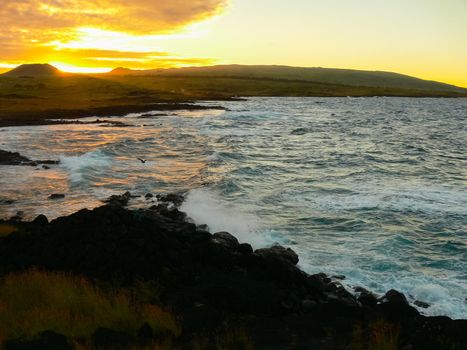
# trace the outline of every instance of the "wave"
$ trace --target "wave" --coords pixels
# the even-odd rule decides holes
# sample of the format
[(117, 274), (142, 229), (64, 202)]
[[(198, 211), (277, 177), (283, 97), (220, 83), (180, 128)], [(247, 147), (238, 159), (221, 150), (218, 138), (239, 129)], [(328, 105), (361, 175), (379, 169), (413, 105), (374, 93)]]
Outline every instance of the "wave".
[(259, 218), (252, 213), (248, 213), (244, 210), (225, 203), (213, 192), (206, 189), (194, 189), (189, 192), (181, 208), (186, 214), (198, 224), (207, 224), (211, 232), (228, 231), (237, 237), (240, 242), (246, 242), (252, 244), (254, 248), (264, 247), (273, 243), (273, 239), (261, 233), (262, 231)]
[(94, 171), (97, 171), (105, 169), (109, 167), (111, 163), (111, 159), (101, 151), (97, 150), (98, 151), (91, 151), (78, 156), (60, 156), (60, 166), (64, 168), (68, 171), (69, 176), (69, 180), (73, 183), (79, 183), (85, 180), (86, 176), (90, 174)]

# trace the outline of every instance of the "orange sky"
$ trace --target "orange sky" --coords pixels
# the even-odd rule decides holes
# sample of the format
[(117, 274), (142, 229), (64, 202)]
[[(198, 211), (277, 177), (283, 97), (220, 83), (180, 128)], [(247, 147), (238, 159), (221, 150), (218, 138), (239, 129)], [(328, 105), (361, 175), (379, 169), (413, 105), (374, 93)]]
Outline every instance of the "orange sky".
[(394, 71), (427, 79), (437, 80), (467, 87), (467, 1), (462, 0), (193, 0), (2, 0), (0, 11), (0, 72), (24, 63), (49, 62), (66, 71), (85, 72), (103, 72), (119, 66), (141, 69), (147, 68), (235, 63), (244, 64), (275, 64), (347, 68)]

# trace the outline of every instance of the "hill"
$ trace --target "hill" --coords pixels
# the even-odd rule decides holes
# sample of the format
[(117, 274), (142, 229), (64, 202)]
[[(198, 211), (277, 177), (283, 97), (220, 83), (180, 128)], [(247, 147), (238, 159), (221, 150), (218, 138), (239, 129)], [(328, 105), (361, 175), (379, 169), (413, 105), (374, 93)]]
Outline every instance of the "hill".
[[(289, 97), (356, 97), (379, 96), (408, 97), (467, 97), (467, 90), (449, 85), (421, 80), (392, 73), (367, 73), (358, 71), (328, 70), (286, 67), (218, 66), (212, 67), (138, 71), (120, 68), (111, 73), (90, 75), (80, 74), (66, 74), (49, 65), (24, 65), (0, 76), (0, 126), (36, 123), (52, 118), (71, 118), (101, 115), (120, 115), (136, 111), (144, 111), (153, 109), (155, 103), (183, 103), (187, 101), (206, 100), (222, 100), (240, 97), (268, 97), (272, 96)], [(329, 83), (312, 80), (312, 72), (322, 72), (327, 80), (332, 77), (342, 83), (347, 74), (354, 77), (347, 77), (348, 84)], [(399, 87), (366, 86), (357, 84), (377, 85), (385, 84)], [(317, 75), (313, 79), (325, 80)], [(310, 74), (299, 74), (301, 70)], [(379, 78), (380, 74), (388, 79)]]
[(113, 75), (130, 75), (136, 72), (138, 72), (137, 71), (127, 68), (122, 67), (118, 67), (106, 74)]
[(327, 68), (312, 68), (281, 66), (269, 66), (259, 65), (255, 66), (241, 65), (217, 65), (219, 66), (201, 67), (195, 67), (141, 71), (127, 71), (127, 73), (138, 74), (146, 74), (168, 76), (189, 76), (244, 78), (281, 79), (296, 81), (304, 81), (320, 83), (353, 86), (409, 89), (429, 91), (440, 91), (465, 93), (467, 89), (443, 83), (421, 79), (397, 73), (378, 71), (370, 71), (343, 69)]
[(3, 74), (3, 76), (13, 77), (30, 76), (58, 76), (62, 74), (57, 68), (49, 64), (23, 64)]

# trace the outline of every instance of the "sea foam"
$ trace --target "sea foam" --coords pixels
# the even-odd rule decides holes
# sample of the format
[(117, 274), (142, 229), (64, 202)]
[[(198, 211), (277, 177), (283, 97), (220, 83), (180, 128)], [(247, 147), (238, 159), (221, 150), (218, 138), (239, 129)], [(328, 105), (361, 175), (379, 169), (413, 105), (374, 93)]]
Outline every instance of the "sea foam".
[(261, 234), (262, 231), (259, 218), (252, 214), (224, 202), (213, 192), (206, 189), (194, 189), (189, 192), (181, 208), (186, 214), (198, 224), (207, 224), (211, 232), (228, 231), (237, 237), (240, 242), (246, 242), (251, 244), (256, 248), (263, 247), (274, 242), (265, 235)]
[(110, 166), (111, 162), (110, 158), (101, 151), (91, 151), (78, 156), (60, 156), (60, 166), (64, 168), (68, 171), (69, 176), (69, 180), (73, 183), (79, 183), (85, 180), (86, 175), (90, 174), (94, 171), (102, 170)]

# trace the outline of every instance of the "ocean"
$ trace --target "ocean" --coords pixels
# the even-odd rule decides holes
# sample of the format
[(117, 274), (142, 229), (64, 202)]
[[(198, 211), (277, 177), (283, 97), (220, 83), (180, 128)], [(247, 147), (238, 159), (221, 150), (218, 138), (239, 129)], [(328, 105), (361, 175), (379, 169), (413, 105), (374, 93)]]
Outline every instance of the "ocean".
[[(207, 106), (223, 105), (227, 110), (176, 111), (130, 114), (124, 117), (109, 116), (101, 119), (123, 122), (121, 126), (105, 124), (31, 126), (0, 128), (0, 149), (18, 152), (32, 159), (59, 159), (61, 163), (48, 169), (26, 166), (0, 166), (0, 218), (8, 218), (22, 210), (24, 219), (32, 219), (41, 213), (51, 219), (83, 209), (99, 206), (106, 197), (128, 191), (141, 196), (132, 200), (131, 207), (144, 207), (154, 204), (143, 196), (148, 193), (184, 192), (187, 196), (182, 208), (197, 224), (207, 224), (212, 232), (228, 231), (257, 248), (277, 243), (292, 248), (300, 257), (300, 267), (309, 273), (324, 272), (330, 275), (346, 275), (344, 283), (347, 287), (362, 286), (381, 294), (392, 288), (403, 291), (411, 302), (417, 300), (429, 303), (430, 308), (418, 310), (427, 315), (443, 315), (467, 319), (467, 99), (403, 98), (251, 98), (243, 101), (205, 102)], [(63, 200), (49, 200), (48, 196), (54, 193), (66, 194)], [(15, 200), (8, 205), (4, 200)]]

